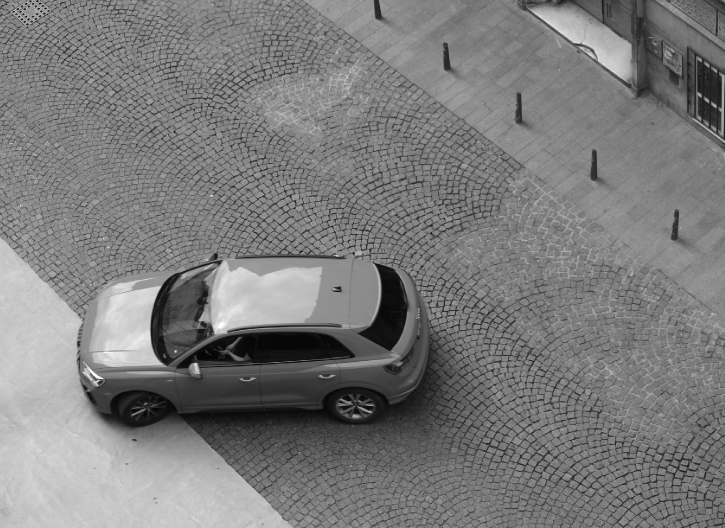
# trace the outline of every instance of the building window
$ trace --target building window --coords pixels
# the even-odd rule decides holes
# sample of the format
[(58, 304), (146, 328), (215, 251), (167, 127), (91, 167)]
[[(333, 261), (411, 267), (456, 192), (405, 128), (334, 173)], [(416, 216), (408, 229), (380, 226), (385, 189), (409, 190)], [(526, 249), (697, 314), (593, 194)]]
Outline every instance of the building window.
[(723, 91), (725, 75), (719, 70), (700, 57), (695, 54), (695, 101), (694, 116), (697, 121), (720, 137), (725, 137), (725, 124), (723, 111), (725, 95)]

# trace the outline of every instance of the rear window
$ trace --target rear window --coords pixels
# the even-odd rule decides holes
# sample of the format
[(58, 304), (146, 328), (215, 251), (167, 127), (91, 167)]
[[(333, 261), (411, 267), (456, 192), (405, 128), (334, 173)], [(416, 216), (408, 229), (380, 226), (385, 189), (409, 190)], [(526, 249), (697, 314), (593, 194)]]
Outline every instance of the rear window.
[(314, 334), (306, 333), (279, 333), (275, 334), (268, 334), (264, 341), (263, 363), (270, 363), (293, 362), (320, 360), (330, 359), (328, 354), (318, 336)]
[(399, 275), (391, 268), (382, 265), (376, 264), (380, 276), (382, 289), (381, 296), (381, 303), (376, 317), (371, 326), (360, 333), (364, 337), (390, 351), (399, 340), (404, 329), (408, 305), (403, 283)]
[(355, 357), (345, 346), (336, 339), (326, 334), (320, 334), (319, 336), (324, 343), (326, 348), (330, 354), (333, 359), (347, 359)]

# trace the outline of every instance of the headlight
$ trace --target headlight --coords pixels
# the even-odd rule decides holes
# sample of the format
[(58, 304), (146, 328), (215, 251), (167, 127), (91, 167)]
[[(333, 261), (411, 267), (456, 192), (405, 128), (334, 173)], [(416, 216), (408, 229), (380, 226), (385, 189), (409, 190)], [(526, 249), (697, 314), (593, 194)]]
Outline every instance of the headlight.
[(105, 379), (97, 375), (85, 362), (83, 362), (81, 371), (84, 376), (90, 381), (93, 386), (97, 388), (101, 386), (105, 383)]

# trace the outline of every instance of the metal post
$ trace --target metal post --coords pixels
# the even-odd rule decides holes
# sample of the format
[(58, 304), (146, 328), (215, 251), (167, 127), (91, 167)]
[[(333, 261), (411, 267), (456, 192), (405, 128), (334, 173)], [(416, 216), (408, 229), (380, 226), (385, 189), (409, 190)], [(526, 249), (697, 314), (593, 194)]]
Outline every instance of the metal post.
[(521, 93), (517, 93), (516, 98), (516, 104), (515, 123), (517, 124), (521, 124), (522, 122), (522, 110)]
[(678, 240), (679, 217), (679, 210), (676, 209), (674, 212), (674, 218), (672, 227), (671, 240), (676, 241), (674, 240)]
[(443, 44), (443, 52), (444, 70), (448, 72), (451, 68), (450, 64), (449, 53), (448, 45), (445, 41)]
[(630, 24), (626, 24), (631, 28), (632, 45), (631, 70), (632, 73), (631, 88), (636, 98), (645, 90), (647, 83), (647, 55), (645, 43), (647, 39), (645, 32), (645, 24), (646, 20), (645, 11), (646, 0), (630, 0), (631, 13)]
[(596, 149), (592, 149), (592, 157), (590, 173), (590, 177), (591, 181), (597, 181), (597, 153)]
[(379, 0), (374, 0), (374, 5), (375, 19), (379, 20), (383, 19), (382, 18), (381, 10)]

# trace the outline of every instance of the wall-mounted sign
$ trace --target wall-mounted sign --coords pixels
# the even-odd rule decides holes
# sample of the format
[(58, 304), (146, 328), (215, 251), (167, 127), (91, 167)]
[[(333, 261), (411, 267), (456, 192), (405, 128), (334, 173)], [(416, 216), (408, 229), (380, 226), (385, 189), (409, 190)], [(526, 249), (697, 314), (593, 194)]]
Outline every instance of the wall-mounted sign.
[(664, 58), (663, 57), (662, 45), (663, 41), (662, 39), (646, 31), (645, 32), (645, 46), (647, 50), (648, 50), (660, 59)]
[(663, 59), (663, 63), (672, 71), (682, 78), (682, 55), (676, 51), (665, 42), (663, 42), (663, 51), (662, 55)]

